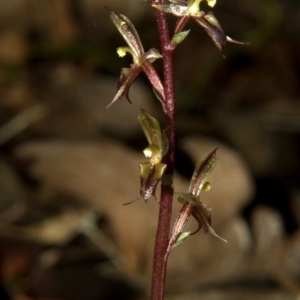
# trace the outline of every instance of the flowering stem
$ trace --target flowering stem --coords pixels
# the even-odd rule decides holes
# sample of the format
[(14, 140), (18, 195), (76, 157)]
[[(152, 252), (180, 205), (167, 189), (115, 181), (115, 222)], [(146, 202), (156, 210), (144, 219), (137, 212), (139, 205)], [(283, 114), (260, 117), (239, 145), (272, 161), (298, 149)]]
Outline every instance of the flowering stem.
[[(159, 216), (155, 243), (151, 292), (151, 300), (162, 300), (164, 297), (164, 289), (166, 276), (167, 260), (167, 253), (169, 238), (171, 220), (173, 196), (174, 191), (173, 188), (174, 161), (175, 137), (174, 102), (173, 79), (172, 50), (170, 46), (170, 41), (166, 18), (164, 13), (156, 9), (156, 16), (160, 37), (161, 49), (163, 56), (164, 87), (165, 95), (165, 99), (163, 107), (165, 118), (166, 133), (169, 143), (169, 149), (163, 161), (168, 165), (164, 177), (170, 180), (162, 180), (160, 204)], [(164, 1), (158, 0), (152, 3), (159, 4)]]

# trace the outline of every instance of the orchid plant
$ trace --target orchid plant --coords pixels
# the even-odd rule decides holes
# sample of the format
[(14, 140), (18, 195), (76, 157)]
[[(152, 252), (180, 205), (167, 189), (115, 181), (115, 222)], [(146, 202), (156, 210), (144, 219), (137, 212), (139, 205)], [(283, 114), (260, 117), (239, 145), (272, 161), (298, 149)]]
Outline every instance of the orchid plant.
[[(211, 225), (211, 209), (200, 201), (200, 192), (209, 190), (210, 186), (208, 179), (217, 162), (217, 149), (213, 150), (204, 160), (198, 162), (191, 180), (188, 192), (178, 192), (174, 193), (173, 182), (175, 155), (175, 122), (174, 117), (175, 107), (173, 81), (173, 66), (172, 55), (177, 45), (187, 37), (189, 30), (183, 30), (190, 18), (195, 20), (207, 33), (221, 52), (227, 42), (246, 44), (234, 40), (225, 35), (224, 31), (212, 12), (206, 13), (200, 9), (201, 2), (206, 1), (211, 8), (215, 6), (216, 0), (169, 0), (170, 4), (166, 4), (161, 0), (149, 0), (150, 5), (155, 9), (161, 47), (161, 53), (156, 49), (152, 48), (145, 52), (136, 29), (129, 19), (125, 16), (107, 8), (110, 14), (110, 18), (126, 42), (128, 46), (118, 48), (117, 53), (121, 57), (129, 53), (133, 58), (133, 62), (130, 67), (122, 69), (117, 88), (117, 92), (112, 101), (107, 105), (106, 109), (116, 102), (124, 97), (130, 102), (129, 93), (130, 87), (141, 72), (145, 73), (152, 86), (155, 95), (160, 102), (165, 116), (164, 131), (156, 118), (142, 111), (138, 118), (149, 145), (143, 152), (148, 161), (140, 164), (140, 197), (147, 201), (151, 198), (155, 198), (160, 206), (154, 254), (151, 296), (151, 300), (162, 300), (164, 296), (164, 287), (168, 257), (174, 247), (178, 246), (189, 236), (198, 232), (201, 228), (205, 231), (226, 242), (223, 238), (217, 235)], [(174, 194), (182, 205), (171, 231), (171, 224), (172, 205)], [(173, 36), (169, 34), (166, 18), (166, 14), (173, 14), (177, 19)], [(198, 222), (198, 227), (195, 232), (185, 232), (184, 229), (191, 215)], [(163, 59), (163, 81), (152, 64), (158, 59)], [(159, 200), (156, 194), (156, 189), (159, 182), (161, 182), (161, 191)]]

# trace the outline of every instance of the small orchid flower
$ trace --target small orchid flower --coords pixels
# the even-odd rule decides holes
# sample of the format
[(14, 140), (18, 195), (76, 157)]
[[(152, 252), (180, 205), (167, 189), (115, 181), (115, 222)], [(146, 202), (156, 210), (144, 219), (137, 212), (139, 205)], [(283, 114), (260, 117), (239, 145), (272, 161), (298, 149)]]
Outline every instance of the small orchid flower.
[[(170, 253), (172, 249), (182, 243), (184, 239), (191, 235), (196, 233), (202, 228), (206, 233), (209, 232), (223, 241), (226, 242), (226, 241), (218, 235), (211, 226), (211, 208), (203, 204), (200, 200), (200, 195), (201, 191), (206, 191), (210, 189), (210, 183), (208, 182), (208, 178), (215, 166), (217, 161), (216, 153), (217, 149), (216, 149), (208, 155), (203, 161), (199, 161), (196, 167), (190, 183), (190, 185), (188, 193), (178, 193), (178, 201), (183, 204), (182, 208), (175, 222), (169, 243), (168, 249), (168, 253)], [(191, 215), (195, 218), (198, 224), (198, 229), (194, 232), (183, 232), (184, 228)]]
[[(200, 10), (200, 3), (203, 1), (207, 1), (207, 3), (210, 7), (214, 7), (216, 3), (216, 0), (186, 0), (188, 1), (180, 0), (169, 0), (170, 4), (152, 4), (153, 7), (166, 13), (170, 13), (181, 18), (179, 18), (175, 28), (175, 36), (181, 33), (188, 20), (192, 18), (203, 28), (212, 39), (219, 50), (222, 51), (223, 47), (225, 46), (226, 42), (230, 42), (240, 44), (247, 44), (242, 42), (236, 41), (225, 35), (224, 31), (216, 18), (212, 12), (205, 13), (205, 12)], [(171, 46), (175, 47), (175, 43)]]
[(157, 198), (155, 194), (156, 192), (156, 188), (164, 173), (167, 165), (161, 162), (163, 157), (168, 151), (168, 142), (164, 133), (161, 129), (158, 121), (153, 117), (149, 115), (144, 112), (142, 112), (138, 117), (140, 123), (149, 144), (149, 146), (143, 150), (145, 157), (149, 158), (149, 162), (139, 164), (140, 170), (141, 183), (140, 194), (145, 201), (152, 197)]
[(153, 48), (146, 52), (145, 53), (137, 32), (134, 26), (126, 16), (116, 13), (108, 8), (107, 8), (110, 12), (110, 17), (120, 33), (128, 44), (128, 47), (118, 47), (117, 52), (120, 57), (124, 57), (127, 53), (131, 54), (133, 58), (133, 62), (129, 68), (122, 68), (121, 73), (117, 87), (117, 92), (113, 99), (106, 108), (107, 109), (115, 102), (124, 96), (130, 103), (129, 94), (129, 90), (132, 84), (140, 73), (142, 71), (145, 73), (152, 85), (159, 99), (164, 100), (164, 89), (160, 79), (152, 64), (155, 60), (162, 57), (158, 50)]
[(152, 197), (158, 201), (156, 194), (156, 189), (159, 182), (162, 178), (166, 169), (167, 165), (162, 163), (162, 159), (168, 151), (168, 141), (165, 135), (164, 131), (162, 131), (159, 122), (153, 117), (149, 115), (143, 111), (138, 117), (140, 124), (149, 144), (149, 146), (143, 150), (144, 156), (150, 160), (144, 163), (139, 164), (140, 170), (140, 196), (132, 201), (125, 203), (124, 205), (130, 204), (142, 198), (146, 202)]

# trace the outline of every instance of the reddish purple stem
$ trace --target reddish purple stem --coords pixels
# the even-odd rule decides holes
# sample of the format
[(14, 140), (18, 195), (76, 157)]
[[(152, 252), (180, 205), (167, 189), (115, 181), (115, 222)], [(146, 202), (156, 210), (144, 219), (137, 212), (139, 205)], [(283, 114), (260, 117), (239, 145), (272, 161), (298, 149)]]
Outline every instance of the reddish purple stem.
[[(169, 238), (171, 220), (173, 196), (173, 180), (167, 184), (162, 183), (159, 216), (156, 237), (154, 255), (151, 294), (151, 300), (163, 300), (164, 296), (164, 289), (166, 276), (167, 260), (167, 253)], [(169, 143), (169, 148), (168, 152), (164, 158), (164, 161), (167, 165), (165, 176), (173, 178), (174, 170), (174, 161), (175, 157), (174, 153), (175, 145), (175, 132), (174, 109), (173, 74), (172, 51), (169, 46), (170, 41), (166, 18), (164, 13), (158, 10), (155, 10), (160, 38), (161, 50), (163, 56), (164, 88), (165, 96), (165, 100), (163, 109), (165, 116), (165, 128), (167, 128), (166, 133)], [(152, 3), (161, 4), (162, 0), (152, 1)]]

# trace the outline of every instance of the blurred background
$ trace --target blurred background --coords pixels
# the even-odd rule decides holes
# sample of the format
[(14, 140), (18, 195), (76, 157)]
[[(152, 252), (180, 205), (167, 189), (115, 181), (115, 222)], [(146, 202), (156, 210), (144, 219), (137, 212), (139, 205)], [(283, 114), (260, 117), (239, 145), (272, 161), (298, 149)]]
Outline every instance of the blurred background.
[[(138, 31), (146, 52), (150, 47), (160, 48), (153, 11), (147, 2), (135, 0), (122, 1), (84, 0), (0, 0), (0, 262), (0, 298), (16, 300), (50, 299), (55, 300), (99, 300), (106, 299), (142, 300), (148, 298), (158, 205), (154, 200), (140, 201), (128, 206), (121, 205), (139, 196), (139, 163), (145, 161), (141, 150), (148, 145), (137, 120), (141, 108), (163, 122), (161, 108), (145, 76), (141, 75), (130, 91), (131, 105), (124, 99), (103, 111), (113, 98), (121, 69), (132, 64), (132, 57), (119, 58), (115, 49), (126, 44), (109, 18), (105, 5), (131, 19)], [(222, 55), (204, 31), (191, 19), (187, 25), (191, 30), (186, 40), (177, 47), (174, 56), (177, 135), (175, 191), (186, 192), (196, 162), (218, 147), (219, 162), (211, 178), (212, 190), (200, 197), (204, 204), (212, 207), (213, 227), (229, 244), (201, 232), (190, 238), (170, 255), (166, 300), (299, 299), (300, 257), (300, 183), (300, 138), (300, 2), (296, 0), (219, 0), (213, 11), (228, 36), (251, 45), (226, 44)], [(169, 14), (168, 19), (172, 33), (176, 19)], [(161, 75), (161, 60), (153, 63)], [(181, 206), (174, 204), (174, 217)], [(200, 7), (206, 11), (212, 10), (204, 4)], [(191, 231), (197, 226), (191, 221)]]

